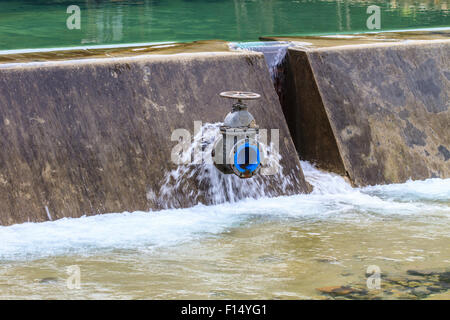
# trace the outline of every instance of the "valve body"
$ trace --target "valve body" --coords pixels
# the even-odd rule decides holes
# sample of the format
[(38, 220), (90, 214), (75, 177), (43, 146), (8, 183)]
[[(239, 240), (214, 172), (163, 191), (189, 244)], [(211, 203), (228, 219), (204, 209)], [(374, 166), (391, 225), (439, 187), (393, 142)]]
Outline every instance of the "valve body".
[(212, 152), (212, 157), (215, 165), (218, 170), (225, 174), (234, 174), (241, 178), (249, 178), (257, 174), (261, 166), (264, 154), (262, 147), (258, 140), (259, 129), (255, 122), (254, 118), (248, 111), (248, 106), (242, 102), (242, 100), (259, 98), (258, 94), (246, 92), (225, 92), (221, 93), (221, 97), (239, 99), (232, 107), (232, 111), (225, 117), (224, 124), (220, 129), (220, 135), (216, 138)]

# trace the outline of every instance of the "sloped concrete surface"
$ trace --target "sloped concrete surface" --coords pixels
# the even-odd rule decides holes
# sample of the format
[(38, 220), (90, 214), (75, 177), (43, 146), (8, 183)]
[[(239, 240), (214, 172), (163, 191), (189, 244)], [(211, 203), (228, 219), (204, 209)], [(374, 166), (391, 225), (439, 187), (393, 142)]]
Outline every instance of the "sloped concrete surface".
[[(423, 179), (435, 177), (450, 178), (450, 40), (445, 40), (428, 41), (318, 48), (314, 49), (289, 48), (289, 62), (292, 99), (289, 104), (284, 106), (294, 139), (302, 158), (315, 162), (320, 166), (341, 173), (345, 172), (353, 183), (357, 186), (403, 182), (409, 179)], [(289, 120), (289, 114), (295, 118)]]

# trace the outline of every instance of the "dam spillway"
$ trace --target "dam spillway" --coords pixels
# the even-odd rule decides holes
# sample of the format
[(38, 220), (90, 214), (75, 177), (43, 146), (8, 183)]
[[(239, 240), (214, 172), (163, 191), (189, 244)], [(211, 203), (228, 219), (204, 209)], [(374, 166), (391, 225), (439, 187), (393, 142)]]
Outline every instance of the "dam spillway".
[[(250, 197), (276, 196), (310, 192), (311, 188), (304, 178), (297, 154), (322, 168), (346, 176), (356, 186), (403, 182), (409, 179), (446, 178), (449, 173), (448, 99), (449, 41), (444, 39), (416, 42), (352, 43), (333, 45), (320, 37), (320, 45), (309, 47), (297, 39), (280, 43), (247, 44), (230, 51), (225, 42), (216, 41), (191, 44), (171, 44), (128, 48), (76, 50), (60, 52), (43, 51), (26, 54), (3, 55), (0, 60), (0, 112), (2, 153), (0, 159), (3, 169), (0, 176), (1, 224), (5, 225), (29, 221), (34, 222), (102, 213), (188, 207), (201, 203), (213, 204)], [(229, 107), (217, 96), (220, 91), (242, 89), (262, 93), (262, 99), (249, 105), (262, 129), (278, 129), (282, 172), (280, 176), (254, 182), (252, 186), (211, 178), (207, 168), (200, 173), (185, 168), (180, 171), (171, 161), (171, 149), (175, 146), (170, 134), (177, 129), (194, 130), (194, 122), (213, 123), (223, 118)], [(241, 187), (253, 192), (238, 192)], [(206, 175), (210, 181), (198, 181)], [(212, 184), (224, 185), (213, 189)]]
[[(102, 213), (157, 209), (162, 205), (155, 200), (166, 173), (175, 167), (170, 158), (173, 145), (170, 134), (177, 128), (193, 129), (194, 121), (213, 122), (223, 119), (229, 108), (217, 95), (223, 91), (244, 89), (262, 93), (261, 100), (249, 104), (261, 128), (279, 130), (281, 164), (284, 176), (292, 178), (292, 183), (281, 191), (280, 182), (267, 185), (271, 196), (309, 192), (308, 186), (304, 179), (294, 147), (262, 54), (231, 52), (171, 55), (150, 55), (129, 57), (5, 64), (0, 67), (0, 91), (1, 153), (0, 160), (2, 171), (0, 177), (0, 223), (4, 225), (30, 221), (34, 222)], [(195, 205), (194, 198), (179, 193), (178, 208)], [(190, 188), (202, 188), (194, 183)]]

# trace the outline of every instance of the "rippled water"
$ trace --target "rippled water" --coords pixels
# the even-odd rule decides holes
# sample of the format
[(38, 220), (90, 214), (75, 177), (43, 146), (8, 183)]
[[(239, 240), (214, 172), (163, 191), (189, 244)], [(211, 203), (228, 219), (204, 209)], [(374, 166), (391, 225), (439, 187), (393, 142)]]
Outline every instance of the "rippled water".
[[(369, 265), (378, 265), (383, 275), (400, 276), (410, 269), (435, 268), (449, 268), (450, 262), (450, 179), (433, 179), (390, 185), (354, 189), (341, 177), (318, 170), (304, 161), (302, 166), (308, 181), (315, 187), (313, 194), (243, 201), (212, 206), (199, 205), (193, 208), (103, 215), (41, 223), (28, 223), (0, 228), (0, 298), (259, 298), (324, 298), (316, 289), (323, 286), (365, 284), (365, 273)], [(66, 267), (78, 265), (81, 272), (81, 290), (71, 290), (66, 287)]]
[[(279, 35), (297, 35), (358, 32), (367, 32), (366, 21), (369, 16), (366, 12), (368, 6), (375, 4), (381, 7), (381, 30), (410, 29), (450, 26), (449, 0), (379, 0), (370, 2), (359, 0), (199, 0), (195, 1), (179, 0), (82, 1), (70, 0), (10, 0), (0, 2), (0, 50), (12, 49), (54, 47), (171, 41), (185, 41), (215, 39), (234, 41), (256, 41), (260, 36)], [(66, 25), (66, 21), (70, 15), (66, 12), (69, 5), (79, 5), (81, 17), (80, 29), (69, 30)]]

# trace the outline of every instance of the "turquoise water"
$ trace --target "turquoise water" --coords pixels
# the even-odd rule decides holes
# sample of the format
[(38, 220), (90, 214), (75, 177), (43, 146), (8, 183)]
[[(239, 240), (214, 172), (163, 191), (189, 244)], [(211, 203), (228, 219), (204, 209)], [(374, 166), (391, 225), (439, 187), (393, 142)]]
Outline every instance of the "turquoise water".
[[(369, 31), (366, 26), (366, 21), (369, 16), (366, 12), (367, 6), (375, 4), (381, 7), (381, 30), (413, 29), (450, 26), (450, 0), (417, 1), (405, 0), (379, 1), (327, 0), (233, 0), (169, 0), (105, 1), (42, 0), (22, 1), (0, 1), (0, 50), (70, 46), (171, 41), (186, 41), (216, 39), (235, 41), (256, 41), (260, 36), (279, 35), (301, 35), (360, 32)], [(81, 29), (68, 30), (65, 20), (71, 15), (66, 12), (68, 5), (79, 5), (81, 12)]]

